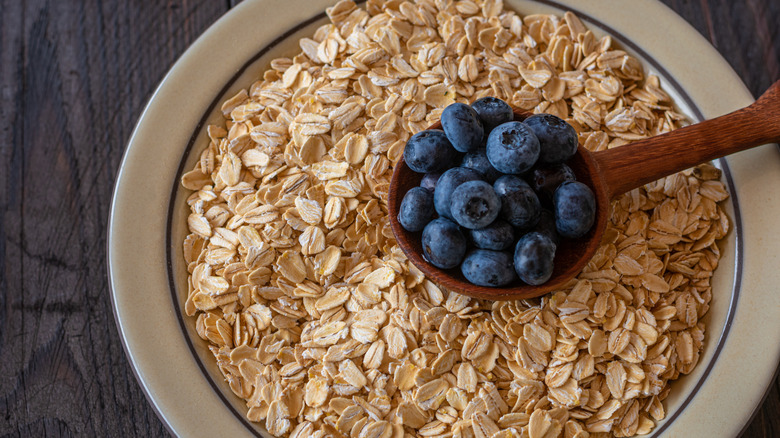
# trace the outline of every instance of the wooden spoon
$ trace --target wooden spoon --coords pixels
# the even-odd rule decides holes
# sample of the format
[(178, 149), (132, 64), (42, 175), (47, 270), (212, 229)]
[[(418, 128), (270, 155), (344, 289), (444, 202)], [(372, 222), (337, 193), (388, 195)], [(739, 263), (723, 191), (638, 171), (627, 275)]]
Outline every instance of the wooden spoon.
[[(771, 86), (758, 100), (749, 106), (726, 115), (613, 149), (592, 153), (580, 145), (576, 154), (567, 164), (572, 168), (578, 180), (589, 186), (596, 195), (597, 207), (595, 223), (586, 236), (576, 239), (561, 239), (556, 252), (553, 273), (549, 281), (539, 286), (532, 286), (519, 281), (506, 287), (496, 288), (473, 285), (467, 281), (458, 268), (443, 270), (425, 261), (422, 255), (421, 232), (407, 232), (396, 219), (405, 192), (419, 184), (423, 175), (412, 171), (401, 157), (394, 170), (388, 193), (388, 205), (391, 227), (399, 245), (411, 262), (428, 277), (439, 284), (459, 293), (479, 298), (497, 300), (522, 299), (536, 297), (561, 288), (580, 272), (597, 250), (611, 214), (610, 200), (626, 192), (661, 178), (720, 157), (761, 145), (780, 142), (780, 80)], [(531, 114), (515, 110), (515, 120), (521, 121)], [(436, 122), (430, 129), (441, 129), (441, 122)], [(777, 190), (769, 186), (767, 190)]]

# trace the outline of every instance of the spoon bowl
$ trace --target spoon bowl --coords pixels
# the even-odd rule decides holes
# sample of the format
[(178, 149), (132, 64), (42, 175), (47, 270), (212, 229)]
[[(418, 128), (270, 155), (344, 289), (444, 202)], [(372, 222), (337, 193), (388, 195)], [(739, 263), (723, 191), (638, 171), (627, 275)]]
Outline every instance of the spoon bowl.
[[(423, 175), (410, 170), (402, 157), (396, 165), (391, 180), (388, 195), (388, 210), (391, 228), (400, 247), (410, 261), (431, 280), (455, 292), (482, 299), (503, 300), (534, 298), (565, 287), (584, 269), (599, 247), (611, 214), (610, 201), (621, 194), (661, 178), (720, 157), (761, 145), (780, 141), (780, 80), (774, 84), (752, 105), (729, 114), (616, 148), (592, 153), (579, 144), (577, 152), (566, 164), (574, 171), (577, 180), (589, 186), (596, 196), (596, 220), (586, 236), (575, 239), (561, 238), (555, 254), (553, 274), (547, 282), (536, 286), (517, 281), (504, 287), (487, 287), (475, 285), (467, 281), (458, 268), (446, 270), (438, 268), (427, 262), (422, 255), (421, 232), (409, 232), (402, 227), (397, 218), (401, 202), (407, 191), (419, 185)], [(515, 110), (515, 121), (521, 121), (532, 114)], [(436, 122), (429, 129), (441, 129), (441, 122)]]
[[(597, 250), (609, 218), (609, 200), (602, 196), (597, 196), (597, 211), (596, 220), (590, 230), (585, 236), (575, 239), (561, 239), (557, 249), (553, 274), (549, 282), (536, 286), (526, 284), (518, 280), (514, 283), (503, 287), (488, 287), (475, 285), (466, 280), (459, 268), (444, 270), (429, 263), (422, 255), (421, 231), (415, 232), (406, 231), (397, 219), (398, 212), (403, 198), (407, 191), (419, 185), (424, 174), (415, 172), (409, 168), (402, 157), (396, 165), (391, 180), (388, 197), (388, 209), (390, 213), (390, 224), (399, 246), (416, 267), (428, 277), (437, 283), (459, 293), (483, 299), (502, 300), (532, 298), (563, 287), (578, 273)], [(590, 153), (580, 145), (576, 154), (566, 163), (574, 172), (578, 180), (586, 184), (596, 193), (604, 189), (595, 185), (600, 183), (597, 164)], [(522, 121), (532, 113), (515, 110), (515, 121)], [(441, 123), (437, 122), (428, 129), (441, 129)]]

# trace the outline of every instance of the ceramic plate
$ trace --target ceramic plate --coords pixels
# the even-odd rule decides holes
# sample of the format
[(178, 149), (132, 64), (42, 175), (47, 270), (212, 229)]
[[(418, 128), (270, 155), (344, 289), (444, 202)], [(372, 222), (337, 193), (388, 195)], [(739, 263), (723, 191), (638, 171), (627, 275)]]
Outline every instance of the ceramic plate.
[[(333, 0), (246, 0), (219, 20), (185, 52), (160, 85), (140, 119), (126, 151), (117, 180), (110, 217), (108, 263), (114, 311), (123, 343), (138, 379), (162, 421), (178, 436), (249, 436), (266, 434), (260, 427), (244, 420), (245, 406), (225, 385), (205, 344), (196, 336), (193, 319), (182, 315), (180, 307), (186, 296), (186, 271), (180, 249), (186, 230), (186, 195), (177, 185), (183, 169), (189, 170), (208, 141), (204, 127), (211, 120), (220, 120), (219, 103), (261, 76), (272, 58), (298, 53), (297, 39), (310, 35), (326, 18), (323, 11)], [(734, 226), (723, 244), (723, 258), (715, 276), (711, 309), (707, 315), (707, 337), (702, 357), (694, 372), (674, 383), (671, 395), (665, 402), (667, 418), (656, 426), (651, 436), (737, 436), (760, 403), (780, 359), (780, 256), (780, 236), (775, 225), (780, 212), (780, 154), (775, 146), (765, 146), (720, 160), (731, 195), (726, 208)], [(523, 14), (576, 12), (596, 34), (609, 34), (661, 78), (663, 86), (693, 121), (715, 117), (749, 104), (753, 98), (725, 61), (693, 28), (660, 3), (641, 0), (543, 0), (535, 2), (505, 0), (507, 6)]]

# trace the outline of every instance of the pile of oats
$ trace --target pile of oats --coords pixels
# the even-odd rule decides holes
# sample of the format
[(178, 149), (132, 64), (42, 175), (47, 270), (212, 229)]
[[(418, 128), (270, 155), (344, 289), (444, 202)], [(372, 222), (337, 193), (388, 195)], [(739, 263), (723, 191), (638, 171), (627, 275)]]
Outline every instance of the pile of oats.
[(613, 215), (602, 246), (578, 278), (563, 289), (537, 300), (487, 303), (440, 289), (410, 264), (396, 245), (389, 227), (385, 200), (392, 170), (410, 136), (435, 122), (446, 105), (492, 95), (527, 110), (557, 114), (578, 129), (581, 144), (594, 151), (614, 147), (674, 129), (684, 120), (653, 76), (645, 77), (640, 62), (613, 46), (610, 37), (596, 38), (575, 15), (521, 15), (504, 9), (501, 0), (369, 0), (364, 9), (344, 0), (326, 10), (332, 22), (300, 41), (301, 55), (273, 60), (262, 78), (224, 103), (225, 125), (208, 127), (210, 142), (194, 169), (182, 177), (191, 210), (183, 252), (190, 272), (185, 312), (197, 316), (197, 333), (207, 341), (231, 390), (247, 403), (249, 420), (262, 423), (272, 435), (298, 437), (350, 436), (355, 437), (451, 436), (456, 437), (596, 437), (647, 434), (665, 415), (663, 403), (673, 380), (695, 368), (702, 348), (704, 325), (700, 320), (711, 302), (710, 279), (721, 255), (716, 243), (728, 230), (729, 220), (717, 203), (728, 197), (716, 168), (705, 165), (634, 190), (613, 202)]

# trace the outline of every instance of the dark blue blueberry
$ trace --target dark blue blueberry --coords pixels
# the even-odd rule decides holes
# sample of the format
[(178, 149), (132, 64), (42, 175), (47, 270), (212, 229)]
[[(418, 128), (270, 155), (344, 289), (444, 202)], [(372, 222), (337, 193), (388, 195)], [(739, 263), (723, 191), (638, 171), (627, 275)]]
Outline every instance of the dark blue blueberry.
[(408, 231), (414, 232), (422, 230), (433, 218), (435, 213), (433, 202), (433, 194), (427, 189), (420, 187), (414, 187), (407, 192), (404, 197), (401, 204), (398, 219), (402, 226)]
[(475, 246), (482, 249), (499, 250), (505, 250), (511, 247), (514, 243), (514, 231), (512, 226), (508, 223), (500, 219), (498, 219), (491, 224), (481, 229), (469, 230), (470, 237)]
[(577, 238), (586, 234), (594, 224), (596, 209), (596, 203), (594, 194), (590, 188), (581, 182), (563, 182), (555, 192), (553, 199), (556, 228), (560, 235), (567, 238)]
[(437, 182), (441, 175), (442, 174), (437, 172), (435, 173), (426, 173), (421, 180), (421, 181), (419, 186), (429, 190), (432, 194), (435, 190)]
[(469, 252), (466, 256), (461, 265), (461, 270), (466, 279), (473, 284), (481, 286), (497, 287), (506, 285), (512, 283), (517, 277), (513, 265), (513, 259), (510, 253), (502, 251), (496, 251), (481, 249), (477, 249)]
[(481, 179), (480, 173), (470, 168), (456, 167), (445, 171), (438, 180), (436, 184), (436, 188), (434, 194), (434, 203), (436, 211), (439, 215), (447, 218), (452, 219), (450, 211), (450, 199), (452, 194), (457, 187), (463, 183)]
[(549, 114), (538, 114), (530, 116), (523, 121), (534, 133), (538, 139), (540, 144), (540, 150), (539, 159), (540, 163), (549, 164), (561, 163), (574, 156), (577, 150), (578, 140), (577, 134), (574, 128), (563, 120), (556, 116)]
[(542, 208), (539, 221), (529, 232), (537, 232), (546, 236), (554, 243), (557, 245), (559, 242), (559, 236), (556, 227), (554, 214), (549, 210)]
[(544, 283), (551, 277), (554, 265), (553, 261), (556, 249), (556, 246), (548, 237), (536, 232), (531, 232), (520, 238), (515, 248), (514, 257), (514, 263), (515, 271), (522, 281), (530, 285), (539, 285)]
[(551, 205), (554, 192), (561, 183), (565, 181), (575, 181), (576, 177), (571, 168), (565, 164), (560, 163), (547, 166), (535, 167), (527, 177), (529, 183), (539, 196), (540, 200), (546, 205)]
[(452, 193), (450, 211), (453, 218), (457, 223), (466, 228), (471, 229), (477, 229), (486, 227), (494, 221), (498, 216), (501, 210), (501, 203), (492, 186), (486, 182), (480, 180), (466, 182), (458, 186)]
[(470, 105), (476, 111), (482, 121), (486, 131), (489, 131), (498, 126), (504, 123), (512, 121), (514, 117), (513, 110), (507, 103), (500, 99), (490, 96), (479, 99)]
[(456, 223), (444, 218), (437, 218), (430, 222), (426, 226), (423, 230), (422, 237), (422, 242), (423, 254), (426, 260), (435, 266), (442, 269), (450, 269), (458, 266), (463, 258), (466, 251), (467, 242), (465, 237)]
[(492, 184), (498, 178), (503, 174), (495, 169), (490, 163), (487, 157), (485, 148), (481, 148), (480, 150), (466, 154), (463, 159), (461, 165), (463, 167), (467, 167), (476, 170), (482, 174), (484, 180)]
[(536, 163), (540, 148), (539, 141), (529, 127), (520, 122), (509, 122), (500, 125), (491, 131), (486, 144), (488, 158), (493, 167), (505, 174), (521, 174), (529, 169)]
[(522, 229), (527, 229), (537, 224), (539, 217), (541, 208), (539, 200), (536, 194), (527, 182), (519, 177), (511, 175), (505, 175), (498, 179), (494, 184), (494, 189), (501, 202), (501, 217), (515, 227)]
[(468, 152), (476, 150), (482, 145), (484, 132), (478, 114), (468, 105), (461, 103), (455, 103), (446, 107), (443, 111), (441, 117), (441, 121), (443, 129), (447, 137), (454, 148), (461, 152)]
[(424, 130), (414, 135), (408, 140), (404, 150), (404, 159), (409, 168), (418, 173), (439, 172), (453, 166), (460, 155), (453, 148), (443, 131), (439, 130)]

